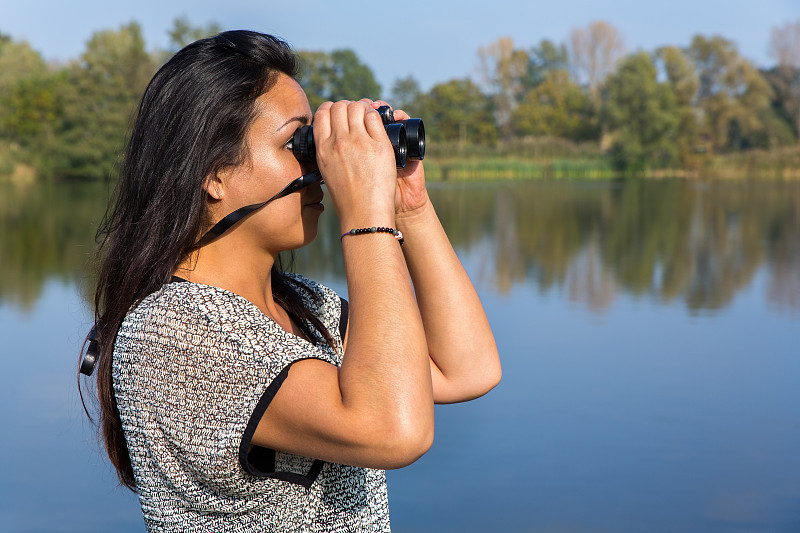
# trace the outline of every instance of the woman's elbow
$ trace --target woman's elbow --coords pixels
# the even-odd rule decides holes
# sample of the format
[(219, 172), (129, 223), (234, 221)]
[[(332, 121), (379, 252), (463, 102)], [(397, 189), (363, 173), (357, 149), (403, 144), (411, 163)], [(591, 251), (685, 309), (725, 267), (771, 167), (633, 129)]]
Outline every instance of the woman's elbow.
[(470, 374), (468, 396), (472, 399), (480, 397), (486, 394), (493, 389), (500, 383), (502, 376), (502, 369), (498, 350), (493, 340), (491, 344), (478, 349), (479, 351), (474, 352), (471, 358), (476, 363)]
[(389, 470), (405, 467), (415, 462), (431, 448), (434, 438), (434, 423), (432, 415), (401, 421), (397, 421), (388, 429), (383, 434), (384, 459), (381, 468)]
[(482, 373), (472, 384), (468, 391), (465, 391), (465, 396), (458, 401), (469, 401), (484, 396), (498, 385), (502, 377), (502, 371), (499, 364)]
[(494, 359), (489, 358), (489, 362), (484, 361), (470, 372), (455, 378), (446, 378), (440, 382), (439, 388), (435, 392), (435, 402), (444, 404), (457, 403), (473, 400), (486, 394), (498, 385), (502, 377), (502, 370), (499, 360), (495, 355)]
[(502, 378), (502, 368), (499, 359), (497, 357), (496, 362), (486, 374), (485, 383), (484, 382), (485, 390), (483, 393), (484, 395), (494, 388), (499, 384)]
[(497, 348), (493, 345), (475, 354), (472, 358), (478, 363), (473, 369), (469, 378), (466, 392), (469, 400), (477, 398), (486, 394), (498, 385), (502, 377), (502, 369)]

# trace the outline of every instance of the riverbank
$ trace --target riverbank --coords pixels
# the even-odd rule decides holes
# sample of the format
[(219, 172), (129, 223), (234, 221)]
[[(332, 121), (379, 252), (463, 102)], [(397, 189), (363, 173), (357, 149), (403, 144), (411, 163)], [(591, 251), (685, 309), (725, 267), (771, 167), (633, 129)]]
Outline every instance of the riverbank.
[[(427, 179), (432, 182), (491, 180), (558, 179), (609, 179), (625, 177), (658, 178), (675, 177), (693, 179), (731, 179), (800, 180), (800, 147), (787, 147), (770, 150), (750, 150), (727, 154), (705, 156), (698, 160), (695, 168), (648, 169), (633, 176), (613, 169), (610, 159), (598, 147), (565, 143), (555, 138), (536, 144), (515, 144), (498, 147), (445, 145), (429, 151), (425, 161)], [(35, 167), (19, 161), (9, 146), (0, 145), (0, 183), (30, 184), (43, 179)]]
[(19, 161), (20, 157), (15, 149), (7, 144), (0, 142), (0, 182), (22, 185), (33, 184), (37, 179), (37, 174), (36, 169), (27, 164), (23, 163)]
[(762, 179), (795, 180), (800, 179), (800, 147), (785, 147), (771, 150), (752, 150), (710, 157), (703, 171), (703, 177), (710, 176), (726, 179), (744, 179), (753, 178)]
[(698, 156), (694, 168), (655, 168), (632, 174), (614, 170), (610, 159), (598, 149), (576, 146), (571, 150), (563, 150), (551, 150), (549, 154), (544, 150), (528, 154), (518, 147), (510, 147), (494, 152), (484, 147), (475, 150), (463, 149), (459, 155), (450, 149), (443, 150), (444, 154), (434, 151), (426, 160), (426, 177), (431, 181), (456, 181), (510, 179), (604, 179), (628, 177), (643, 178), (729, 179), (800, 180), (800, 147), (787, 147), (769, 150), (750, 150), (733, 153)]

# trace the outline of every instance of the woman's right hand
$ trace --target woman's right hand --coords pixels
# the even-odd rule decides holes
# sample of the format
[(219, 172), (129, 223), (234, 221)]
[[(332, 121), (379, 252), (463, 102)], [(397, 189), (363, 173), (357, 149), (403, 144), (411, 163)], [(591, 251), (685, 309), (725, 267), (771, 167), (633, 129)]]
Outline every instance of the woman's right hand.
[(397, 175), (393, 150), (380, 117), (376, 110), (365, 101), (324, 102), (316, 112), (314, 119), (314, 132), (317, 162), (326, 184), (344, 231), (358, 227), (381, 226), (394, 226), (394, 205), (397, 182)]

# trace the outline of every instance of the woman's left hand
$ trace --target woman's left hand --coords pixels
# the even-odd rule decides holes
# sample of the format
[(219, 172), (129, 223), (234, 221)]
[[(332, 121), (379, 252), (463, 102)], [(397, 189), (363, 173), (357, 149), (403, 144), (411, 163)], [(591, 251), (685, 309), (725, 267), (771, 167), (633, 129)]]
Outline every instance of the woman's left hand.
[[(419, 160), (409, 160), (404, 168), (397, 169), (398, 182), (395, 197), (395, 209), (396, 217), (401, 218), (419, 211), (427, 205), (429, 200), (425, 184), (423, 162)], [(405, 120), (411, 118), (404, 110), (393, 110), (395, 120)], [(375, 101), (364, 99), (363, 101), (370, 102), (375, 109), (381, 106), (390, 105), (381, 100)]]

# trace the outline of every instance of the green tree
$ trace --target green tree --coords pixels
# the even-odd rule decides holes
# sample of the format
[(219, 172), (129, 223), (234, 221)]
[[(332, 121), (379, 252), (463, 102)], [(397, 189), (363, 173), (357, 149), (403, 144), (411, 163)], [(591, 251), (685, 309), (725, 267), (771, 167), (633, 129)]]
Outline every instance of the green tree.
[(553, 70), (547, 74), (540, 83), (529, 91), (515, 112), (512, 123), (514, 133), (519, 136), (545, 136), (562, 137), (576, 141), (595, 140), (599, 139), (599, 132), (596, 109), (591, 100), (570, 78), (566, 70)]
[(686, 53), (693, 63), (699, 84), (696, 101), (704, 117), (704, 128), (710, 144), (709, 148), (716, 151), (737, 150), (754, 146), (757, 138), (763, 138), (763, 118), (770, 105), (771, 93), (770, 86), (756, 68), (744, 58), (740, 56), (734, 43), (719, 36), (708, 38), (701, 35), (695, 35)]
[(332, 70), (330, 66), (330, 59), (328, 53), (321, 51), (299, 51), (298, 55), (301, 61), (300, 77), (300, 82), (307, 95), (312, 111), (313, 111), (323, 102), (328, 100), (329, 88), (329, 81), (333, 76)]
[(323, 102), (328, 100), (335, 101), (345, 99), (353, 99), (368, 98), (377, 99), (381, 98), (381, 87), (377, 82), (371, 69), (360, 61), (357, 55), (351, 49), (339, 49), (329, 53), (318, 51), (302, 51), (298, 52), (301, 62), (300, 83), (306, 92), (313, 112)]
[(567, 71), (569, 68), (569, 62), (567, 49), (564, 44), (557, 45), (548, 39), (544, 39), (536, 46), (531, 48), (528, 53), (528, 62), (527, 71), (523, 83), (523, 88), (526, 92), (544, 82), (547, 77), (552, 73), (556, 71)]
[(4, 94), (21, 79), (46, 73), (48, 69), (47, 65), (42, 56), (25, 42), (14, 42), (10, 37), (0, 34), (0, 94)]
[(72, 66), (67, 74), (69, 82), (64, 91), (63, 98), (64, 111), (59, 128), (58, 142), (53, 148), (53, 174), (57, 176), (96, 179), (108, 178), (112, 175), (125, 142), (128, 128), (141, 96), (156, 67), (154, 58), (146, 52), (140, 26), (134, 21), (116, 31), (109, 30), (95, 33), (87, 44), (86, 50), (79, 61)]
[(654, 57), (658, 70), (665, 76), (674, 96), (676, 107), (675, 113), (678, 121), (676, 142), (681, 166), (685, 168), (697, 168), (700, 164), (700, 123), (698, 114), (694, 104), (699, 84), (693, 65), (687, 56), (680, 48), (673, 46), (667, 46), (657, 49)]
[(22, 104), (20, 100), (20, 84), (31, 85), (26, 80), (45, 77), (49, 71), (44, 59), (25, 42), (14, 42), (10, 37), (0, 34), (0, 135), (14, 139), (17, 133), (13, 131), (20, 127), (27, 130), (36, 126), (31, 124), (19, 124), (20, 119), (18, 106)]
[(427, 137), (438, 142), (457, 142), (462, 145), (470, 143), (477, 144), (493, 144), (497, 138), (497, 133), (492, 115), (492, 106), (490, 98), (483, 94), (477, 85), (469, 79), (456, 79), (435, 85), (423, 98), (422, 115), (425, 119)]
[(419, 116), (419, 110), (421, 103), (422, 92), (418, 82), (413, 76), (410, 75), (404, 78), (399, 78), (395, 80), (391, 92), (391, 103), (393, 107), (405, 110), (412, 116)]
[(3, 146), (1, 166), (11, 170), (21, 163), (35, 170), (39, 170), (49, 162), (46, 147), (51, 145), (55, 134), (55, 127), (62, 109), (63, 70), (50, 70), (43, 58), (26, 43), (16, 43), (6, 36), (0, 36), (0, 142)]
[(800, 135), (800, 68), (783, 65), (778, 65), (770, 69), (761, 71), (762, 76), (766, 79), (772, 89), (771, 112), (766, 120), (773, 119), (771, 123), (766, 126), (770, 136), (776, 137), (769, 142), (770, 146), (796, 144)]
[(172, 28), (167, 32), (170, 39), (170, 52), (174, 53), (181, 48), (197, 40), (218, 34), (222, 31), (220, 26), (216, 22), (211, 22), (204, 26), (193, 26), (185, 15), (174, 19)]
[(24, 148), (36, 150), (46, 143), (51, 141), (55, 132), (54, 128), (56, 120), (61, 116), (63, 109), (61, 94), (63, 76), (59, 73), (34, 75), (18, 80), (16, 84), (9, 88), (0, 101), (0, 135), (14, 141)]
[(650, 55), (643, 51), (627, 57), (622, 63), (616, 73), (607, 79), (605, 89), (606, 95), (602, 118), (603, 122), (613, 139), (611, 153), (615, 167), (628, 172), (636, 172), (649, 168), (665, 168), (676, 164), (678, 152), (676, 137), (679, 121), (674, 93), (668, 84), (657, 81), (656, 70)]
[(800, 144), (800, 20), (788, 22), (779, 27), (774, 27), (771, 32), (769, 51), (771, 57), (776, 60), (777, 66), (767, 72), (766, 76), (774, 91), (773, 106), (781, 117), (789, 122), (794, 132), (795, 140)]

